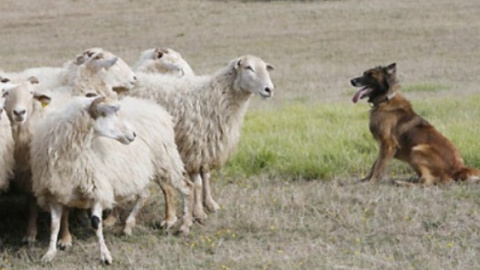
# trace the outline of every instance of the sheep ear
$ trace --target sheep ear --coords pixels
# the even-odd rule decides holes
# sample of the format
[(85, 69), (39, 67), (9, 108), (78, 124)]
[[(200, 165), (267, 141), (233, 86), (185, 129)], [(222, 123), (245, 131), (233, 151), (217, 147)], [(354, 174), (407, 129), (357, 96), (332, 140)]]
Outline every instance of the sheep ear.
[(41, 103), (42, 107), (45, 107), (50, 104), (51, 100), (51, 97), (47, 96), (47, 95), (35, 92), (34, 93), (34, 99), (35, 99)]
[(129, 91), (129, 89), (125, 87), (113, 87), (112, 90), (117, 93), (117, 97), (120, 99), (121, 99), (128, 95)]
[(120, 105), (113, 105), (102, 103), (103, 104), (98, 104), (96, 108), (98, 115), (110, 115), (115, 113), (120, 109)]
[(270, 64), (268, 64), (266, 65), (267, 71), (271, 71), (275, 70), (275, 67)]
[(33, 76), (30, 77), (26, 80), (28, 81), (32, 84), (39, 84), (39, 79), (37, 77)]
[(240, 59), (236, 61), (235, 65), (235, 69), (237, 70), (241, 67), (242, 63), (242, 59)]
[(168, 53), (168, 51), (162, 48), (156, 48), (155, 50), (154, 59), (159, 59), (163, 57), (163, 55)]
[(103, 102), (105, 101), (105, 97), (101, 96), (97, 96), (99, 97), (94, 98), (90, 104), (90, 105), (88, 108), (88, 112), (90, 116), (94, 119), (97, 119), (99, 116), (98, 106)]
[(95, 59), (94, 63), (95, 63), (96, 66), (100, 68), (109, 68), (115, 64), (118, 60), (118, 57), (111, 57), (113, 58), (105, 59)]

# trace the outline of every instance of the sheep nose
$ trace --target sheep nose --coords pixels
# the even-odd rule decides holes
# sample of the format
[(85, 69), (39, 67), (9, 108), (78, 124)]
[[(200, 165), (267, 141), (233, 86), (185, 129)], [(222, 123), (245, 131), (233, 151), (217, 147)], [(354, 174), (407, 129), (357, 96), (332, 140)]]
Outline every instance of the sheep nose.
[(24, 109), (22, 110), (14, 110), (13, 113), (17, 116), (21, 116), (25, 114), (26, 110)]
[(265, 89), (264, 89), (266, 93), (271, 94), (272, 94), (273, 90), (273, 86), (272, 88), (270, 87), (265, 87)]
[(137, 136), (135, 132), (133, 132), (132, 135), (133, 138), (137, 138), (135, 137)]
[(133, 76), (133, 80), (136, 81), (137, 81), (137, 76)]

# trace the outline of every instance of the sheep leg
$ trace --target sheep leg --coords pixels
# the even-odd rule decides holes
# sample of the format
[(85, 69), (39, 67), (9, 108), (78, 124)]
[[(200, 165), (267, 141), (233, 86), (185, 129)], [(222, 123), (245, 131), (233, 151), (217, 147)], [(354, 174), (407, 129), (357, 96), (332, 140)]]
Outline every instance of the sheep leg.
[(209, 211), (214, 213), (218, 211), (220, 209), (219, 205), (215, 202), (211, 195), (210, 182), (210, 176), (211, 176), (209, 172), (202, 172), (201, 177), (202, 177), (203, 187), (203, 200), (206, 207)]
[(193, 217), (201, 223), (205, 220), (207, 216), (204, 211), (203, 209), (202, 198), (202, 180), (199, 173), (195, 173), (191, 175), (191, 178), (193, 182), (193, 190), (194, 196), (193, 201), (194, 199), (193, 206)]
[(183, 201), (183, 211), (182, 224), (180, 228), (179, 229), (178, 233), (183, 234), (185, 235), (189, 233), (189, 229), (191, 226), (193, 222), (192, 212), (194, 196), (192, 188), (193, 184), (188, 180), (184, 178), (182, 182), (181, 180), (181, 185), (176, 188), (181, 192)]
[(132, 234), (132, 230), (136, 223), (136, 217), (138, 213), (143, 206), (150, 195), (150, 191), (146, 188), (140, 195), (135, 203), (135, 204), (127, 219), (126, 220), (125, 229), (124, 227), (123, 233), (127, 235), (131, 235)]
[(69, 208), (67, 207), (63, 207), (63, 212), (61, 217), (60, 236), (60, 240), (58, 241), (58, 245), (61, 249), (65, 249), (72, 246), (72, 237), (69, 230)]
[(102, 208), (99, 203), (95, 203), (93, 206), (92, 211), (91, 224), (96, 234), (101, 255), (101, 259), (105, 264), (110, 265), (112, 262), (112, 258), (110, 253), (105, 243), (103, 234), (102, 217)]
[(165, 219), (161, 224), (162, 228), (168, 229), (172, 227), (176, 222), (177, 221), (176, 212), (174, 189), (173, 190), (172, 186), (162, 179), (161, 181), (158, 181), (164, 195), (165, 203)]
[(33, 196), (29, 196), (27, 197), (29, 212), (29, 217), (27, 231), (22, 241), (29, 244), (30, 245), (34, 243), (36, 238), (37, 232), (37, 224), (38, 212), (38, 208), (36, 200)]
[(60, 204), (56, 203), (51, 203), (50, 205), (51, 223), (51, 232), (49, 246), (47, 253), (40, 259), (44, 262), (50, 262), (54, 257), (56, 253), (57, 249), (57, 241), (58, 235), (60, 228), (60, 220), (62, 216), (63, 208), (64, 207)]

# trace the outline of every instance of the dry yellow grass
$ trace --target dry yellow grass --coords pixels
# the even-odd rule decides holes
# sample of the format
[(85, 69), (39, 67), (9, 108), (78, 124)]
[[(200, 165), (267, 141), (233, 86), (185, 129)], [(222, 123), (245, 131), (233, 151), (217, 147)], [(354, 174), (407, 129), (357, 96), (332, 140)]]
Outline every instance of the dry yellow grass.
[[(266, 103), (254, 97), (251, 110), (261, 106), (274, 109), (289, 103), (321, 104), (350, 100), (349, 79), (367, 68), (396, 61), (401, 82), (405, 85), (440, 85), (443, 90), (434, 95), (468, 96), (478, 90), (480, 67), (480, 24), (476, 23), (480, 12), (480, 2), (472, 0), (389, 1), (385, 0), (343, 1), (197, 1), (193, 0), (159, 1), (95, 0), (35, 1), (3, 0), (1, 4), (0, 29), (0, 69), (14, 71), (36, 66), (58, 66), (85, 48), (102, 46), (133, 64), (142, 50), (156, 46), (167, 46), (179, 51), (198, 74), (211, 73), (235, 57), (245, 54), (256, 54), (277, 67), (272, 75), (276, 88), (275, 97)], [(233, 179), (220, 176), (215, 179), (214, 192), (223, 208), (218, 214), (210, 215), (206, 226), (195, 225), (189, 237), (179, 238), (154, 229), (161, 216), (162, 198), (157, 192), (146, 208), (132, 237), (117, 236), (118, 226), (105, 233), (114, 258), (113, 269), (480, 269), (479, 213), (478, 186), (462, 186), (422, 189), (408, 189), (396, 188), (385, 182), (377, 186), (353, 185), (354, 179), (304, 182), (278, 178), (270, 179), (260, 176), (247, 179)], [(38, 243), (33, 247), (20, 246), (20, 241), (26, 221), (22, 216), (22, 202), (9, 197), (0, 200), (0, 269), (101, 269), (94, 234), (79, 223), (74, 226), (74, 247), (70, 250), (59, 253), (52, 264), (42, 265), (37, 261), (45, 251), (48, 240), (48, 216), (42, 215)], [(408, 92), (409, 97), (428, 97), (432, 91)], [(369, 167), (372, 161), (367, 160), (364, 166)]]

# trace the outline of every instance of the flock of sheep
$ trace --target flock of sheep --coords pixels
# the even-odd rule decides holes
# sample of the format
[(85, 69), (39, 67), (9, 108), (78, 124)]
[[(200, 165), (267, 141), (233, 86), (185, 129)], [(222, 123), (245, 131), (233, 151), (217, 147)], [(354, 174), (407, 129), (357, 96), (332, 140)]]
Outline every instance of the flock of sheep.
[(211, 75), (197, 76), (178, 52), (170, 49), (151, 49), (143, 52), (133, 70), (120, 58), (101, 48), (90, 48), (58, 68), (47, 67), (33, 68), (16, 73), (0, 71), (0, 78), (4, 104), (0, 124), (0, 190), (15, 189), (24, 192), (29, 198), (29, 220), (24, 241), (31, 243), (36, 239), (38, 206), (51, 213), (51, 233), (49, 247), (42, 260), (51, 262), (58, 248), (72, 246), (72, 238), (68, 228), (68, 211), (70, 207), (91, 209), (91, 224), (97, 235), (102, 262), (112, 264), (112, 258), (103, 238), (102, 227), (102, 211), (110, 209), (125, 201), (136, 201), (125, 223), (124, 234), (131, 234), (135, 221), (136, 215), (149, 195), (149, 184), (156, 181), (165, 196), (165, 217), (162, 225), (167, 229), (177, 222), (175, 195), (178, 191), (184, 200), (180, 233), (187, 233), (194, 220), (204, 220), (206, 216), (203, 206), (213, 213), (220, 208), (212, 197), (210, 189), (210, 171), (221, 166), (230, 158), (239, 139), (239, 133), (250, 97), (255, 93), (267, 99), (273, 95), (274, 87), (269, 75), (273, 67), (257, 57), (248, 55), (231, 60), (227, 65)]

